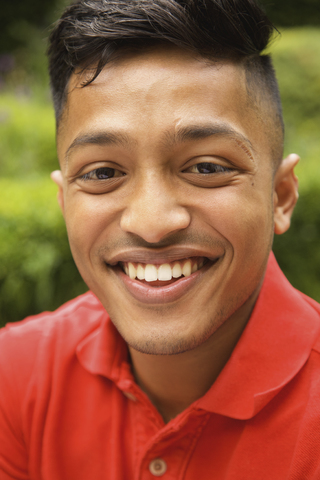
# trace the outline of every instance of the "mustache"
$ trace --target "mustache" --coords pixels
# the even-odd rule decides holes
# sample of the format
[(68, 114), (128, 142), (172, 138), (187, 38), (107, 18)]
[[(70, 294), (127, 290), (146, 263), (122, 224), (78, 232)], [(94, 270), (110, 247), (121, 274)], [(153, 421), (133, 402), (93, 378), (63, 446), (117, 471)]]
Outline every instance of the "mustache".
[(192, 232), (179, 232), (172, 234), (169, 236), (156, 243), (150, 243), (138, 236), (131, 234), (126, 234), (116, 239), (113, 239), (99, 248), (97, 254), (101, 256), (107, 255), (112, 252), (123, 250), (136, 250), (141, 249), (154, 250), (162, 250), (170, 248), (187, 246), (190, 247), (199, 247), (211, 250), (225, 247), (226, 243), (226, 239), (213, 236), (199, 232), (194, 231)]

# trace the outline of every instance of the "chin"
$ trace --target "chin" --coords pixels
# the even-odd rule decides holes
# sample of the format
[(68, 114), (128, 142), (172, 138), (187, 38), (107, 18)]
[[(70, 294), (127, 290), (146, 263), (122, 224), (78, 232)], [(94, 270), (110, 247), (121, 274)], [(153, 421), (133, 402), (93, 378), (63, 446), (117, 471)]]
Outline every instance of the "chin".
[(154, 332), (152, 334), (141, 336), (140, 338), (136, 338), (132, 335), (130, 339), (128, 335), (123, 336), (124, 339), (129, 346), (131, 348), (141, 353), (151, 355), (178, 355), (193, 350), (206, 342), (213, 332), (201, 335), (198, 330), (197, 335), (189, 333), (189, 335), (185, 334), (185, 335), (177, 334), (177, 332), (169, 333), (162, 330), (160, 333)]
[(133, 349), (141, 353), (151, 355), (175, 355), (184, 353), (188, 351), (192, 350), (198, 346), (198, 344), (194, 342), (180, 341), (175, 342), (171, 340), (155, 340), (135, 342), (128, 345)]

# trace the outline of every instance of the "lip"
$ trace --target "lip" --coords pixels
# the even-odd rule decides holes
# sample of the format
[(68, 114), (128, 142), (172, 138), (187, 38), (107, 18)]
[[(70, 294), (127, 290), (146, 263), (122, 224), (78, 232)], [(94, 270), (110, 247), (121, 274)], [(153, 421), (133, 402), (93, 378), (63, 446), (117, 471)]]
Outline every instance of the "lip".
[(112, 270), (124, 287), (133, 298), (139, 302), (145, 304), (166, 304), (174, 302), (180, 299), (184, 296), (194, 287), (195, 287), (202, 278), (207, 272), (209, 270), (216, 267), (221, 257), (214, 260), (214, 262), (210, 261), (199, 270), (187, 277), (182, 277), (170, 285), (161, 287), (157, 286), (158, 287), (151, 286), (138, 280), (133, 280), (123, 272), (120, 266), (111, 267)]
[(173, 249), (157, 249), (157, 251), (147, 250), (142, 248), (138, 249), (119, 252), (109, 259), (105, 259), (105, 262), (112, 267), (114, 267), (120, 262), (124, 263), (128, 262), (159, 265), (165, 263), (170, 263), (187, 259), (193, 257), (206, 257), (210, 262), (214, 262), (223, 256), (224, 251), (220, 248), (216, 255), (212, 257), (212, 251), (208, 252), (207, 250), (194, 248), (182, 247), (177, 247)]

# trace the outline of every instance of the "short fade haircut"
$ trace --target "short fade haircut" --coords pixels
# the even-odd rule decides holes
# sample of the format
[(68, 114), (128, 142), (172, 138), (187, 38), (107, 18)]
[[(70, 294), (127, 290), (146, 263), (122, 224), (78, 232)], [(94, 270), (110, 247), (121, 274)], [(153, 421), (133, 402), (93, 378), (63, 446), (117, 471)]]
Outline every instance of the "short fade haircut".
[(124, 50), (145, 50), (160, 43), (168, 43), (194, 53), (198, 56), (216, 61), (230, 60), (243, 63), (246, 73), (248, 94), (256, 103), (258, 96), (256, 92), (258, 86), (260, 98), (265, 98), (270, 105), (277, 138), (277, 149), (275, 163), (278, 164), (282, 157), (283, 133), (282, 110), (278, 86), (270, 56), (261, 54), (268, 45), (275, 29), (271, 22), (255, 0), (77, 0), (66, 9), (50, 34), (48, 51), (50, 80), (57, 123), (58, 126), (66, 102), (70, 77), (75, 71), (86, 72), (91, 71), (91, 76), (81, 85), (84, 87), (92, 83), (106, 65)]

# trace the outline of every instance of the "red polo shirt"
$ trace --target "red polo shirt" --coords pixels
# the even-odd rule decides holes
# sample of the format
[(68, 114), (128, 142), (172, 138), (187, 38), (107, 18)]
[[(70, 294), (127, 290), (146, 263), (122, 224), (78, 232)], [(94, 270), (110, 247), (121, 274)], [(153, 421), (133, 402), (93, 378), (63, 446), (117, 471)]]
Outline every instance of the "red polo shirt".
[(157, 476), (167, 480), (283, 480), (320, 479), (320, 376), (319, 305), (290, 286), (271, 255), (261, 292), (250, 320), (230, 359), (215, 383), (207, 393), (167, 425), (146, 396), (135, 383), (131, 373), (126, 345), (113, 326), (102, 306), (91, 292), (70, 302), (53, 313), (46, 313), (6, 327), (0, 335), (0, 480), (151, 480)]

